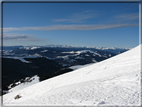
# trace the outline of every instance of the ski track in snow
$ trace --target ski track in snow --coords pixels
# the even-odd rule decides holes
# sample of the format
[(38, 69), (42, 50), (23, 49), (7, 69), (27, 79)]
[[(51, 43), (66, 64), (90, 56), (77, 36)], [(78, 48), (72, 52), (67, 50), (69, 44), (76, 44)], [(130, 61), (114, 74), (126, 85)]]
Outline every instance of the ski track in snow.
[[(44, 81), (28, 87), (14, 92), (12, 92), (3, 96), (3, 101), (4, 105), (34, 105), (38, 106), (45, 105), (65, 105), (72, 106), (76, 105), (95, 106), (129, 106), (140, 106), (141, 104), (141, 88), (140, 84), (141, 84), (140, 74), (141, 70), (140, 63), (140, 52), (141, 44), (140, 46), (118, 55), (111, 58), (98, 63), (89, 65), (89, 66), (78, 69), (72, 72), (61, 75)], [(17, 95), (21, 96), (22, 97), (16, 100), (13, 98)]]

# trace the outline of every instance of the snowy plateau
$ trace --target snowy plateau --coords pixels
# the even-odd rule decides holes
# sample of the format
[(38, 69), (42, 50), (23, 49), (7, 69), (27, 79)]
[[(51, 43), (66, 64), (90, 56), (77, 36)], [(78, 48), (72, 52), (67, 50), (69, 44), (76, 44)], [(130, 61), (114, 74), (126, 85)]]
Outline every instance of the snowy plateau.
[(141, 106), (141, 63), (141, 45), (138, 46), (128, 51), (100, 62), (89, 65), (75, 70), (71, 72), (60, 75), (43, 81), (22, 89), (8, 93), (3, 96), (3, 105), (6, 106), (31, 106), (29, 105), (36, 106), (90, 106)]

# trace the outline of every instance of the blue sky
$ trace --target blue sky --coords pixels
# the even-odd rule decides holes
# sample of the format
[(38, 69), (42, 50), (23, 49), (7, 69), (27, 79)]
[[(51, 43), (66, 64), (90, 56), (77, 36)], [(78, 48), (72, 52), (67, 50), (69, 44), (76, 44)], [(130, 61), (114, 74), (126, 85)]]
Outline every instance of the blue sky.
[(24, 46), (31, 45), (48, 45), (52, 44), (57, 45), (67, 45), (79, 46), (102, 47), (118, 47), (123, 48), (127, 47), (132, 48), (139, 45), (139, 3), (3, 3), (3, 46), (24, 45)]

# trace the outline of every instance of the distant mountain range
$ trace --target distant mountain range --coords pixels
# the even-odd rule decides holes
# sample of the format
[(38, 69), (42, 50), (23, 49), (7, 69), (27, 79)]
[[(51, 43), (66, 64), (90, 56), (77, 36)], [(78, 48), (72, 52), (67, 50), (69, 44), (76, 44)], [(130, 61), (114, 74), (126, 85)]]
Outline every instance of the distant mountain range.
[(13, 49), (13, 47), (12, 46), (12, 50), (4, 50), (3, 52), (3, 56), (6, 57), (12, 57), (10, 58), (19, 57), (19, 58), (22, 57), (26, 58), (33, 57), (43, 57), (47, 58), (51, 60), (53, 60), (63, 65), (64, 66), (65, 66), (82, 65), (95, 62), (98, 62), (111, 57), (116, 55), (116, 53), (114, 53), (104, 50), (100, 50), (93, 48), (89, 48), (69, 47), (70, 48), (64, 47), (20, 47)]
[(28, 48), (36, 47), (39, 48), (44, 47), (57, 48), (79, 48), (92, 49), (105, 50), (110, 51), (117, 54), (117, 53), (121, 53), (125, 51), (132, 49), (130, 48), (124, 48), (110, 47), (94, 47), (80, 46), (75, 46), (61, 45), (50, 45), (42, 46), (33, 45), (29, 46), (3, 46), (3, 50), (11, 50), (22, 47), (29, 49)]

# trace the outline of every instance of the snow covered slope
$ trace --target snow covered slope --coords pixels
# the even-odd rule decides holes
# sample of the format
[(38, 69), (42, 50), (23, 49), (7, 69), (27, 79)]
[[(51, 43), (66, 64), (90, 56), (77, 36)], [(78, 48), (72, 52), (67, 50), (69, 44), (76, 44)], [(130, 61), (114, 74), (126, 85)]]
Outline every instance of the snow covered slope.
[(14, 84), (18, 84), (18, 83), (20, 84), (12, 88), (9, 86), (10, 87), (7, 87), (11, 89), (7, 91), (11, 92), (16, 91), (27, 87), (40, 82), (39, 80), (39, 76), (36, 75), (34, 76), (30, 78), (31, 77), (26, 77), (25, 80), (29, 80), (28, 79), (30, 80), (23, 83), (20, 82), (20, 81)]
[(28, 87), (20, 90), (18, 91), (12, 92), (3, 96), (3, 101), (4, 105), (17, 105), (21, 106), (26, 105), (34, 105), (38, 106), (45, 105), (70, 105), (74, 106), (74, 105), (103, 106), (109, 105), (110, 106), (140, 106), (141, 104), (140, 95), (141, 97), (140, 74), (141, 70), (140, 63), (140, 56), (141, 45), (140, 45), (135, 48), (123, 53), (101, 62), (90, 65), (89, 66), (78, 69), (72, 72), (61, 75), (44, 81)]

